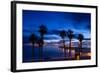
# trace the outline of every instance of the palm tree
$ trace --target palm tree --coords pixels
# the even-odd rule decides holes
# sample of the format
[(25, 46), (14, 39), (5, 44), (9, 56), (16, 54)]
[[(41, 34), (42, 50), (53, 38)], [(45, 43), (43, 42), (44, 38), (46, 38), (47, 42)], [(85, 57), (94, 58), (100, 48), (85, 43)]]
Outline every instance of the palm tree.
[(74, 36), (73, 31), (69, 29), (67, 34), (69, 39), (69, 58), (71, 54), (71, 42)]
[(41, 48), (40, 49), (40, 54), (39, 52), (40, 56), (40, 59), (42, 59), (43, 55), (43, 48), (44, 40), (43, 42), (44, 36), (47, 32), (47, 29), (45, 25), (40, 25), (39, 28), (39, 32), (41, 37), (40, 38), (39, 43)]
[(65, 42), (65, 38), (67, 35), (65, 30), (61, 30), (63, 31), (60, 31), (60, 35), (62, 39), (63, 43), (64, 51), (64, 55), (66, 59), (66, 51)]
[(77, 38), (79, 41), (79, 57), (80, 57), (82, 50), (82, 42), (84, 38), (83, 34), (78, 34), (78, 38)]
[(32, 52), (33, 60), (31, 61), (34, 61), (34, 44), (36, 43), (37, 39), (36, 35), (33, 33), (32, 33), (29, 38), (29, 40), (32, 44), (33, 47)]

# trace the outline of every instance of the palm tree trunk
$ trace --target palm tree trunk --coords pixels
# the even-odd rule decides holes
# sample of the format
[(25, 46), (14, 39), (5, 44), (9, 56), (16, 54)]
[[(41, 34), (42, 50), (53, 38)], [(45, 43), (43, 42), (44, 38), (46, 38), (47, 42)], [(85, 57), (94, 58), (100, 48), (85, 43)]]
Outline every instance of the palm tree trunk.
[(82, 48), (82, 41), (80, 41), (80, 56), (81, 58)]
[(33, 43), (32, 50), (32, 58), (33, 56), (32, 61), (34, 61), (34, 45)]
[(66, 60), (66, 51), (65, 40), (63, 38), (63, 42), (64, 52), (64, 56)]
[(74, 53), (76, 53), (75, 58), (78, 60), (80, 60), (80, 45), (81, 47), (80, 40), (78, 46), (78, 51)]
[(43, 59), (43, 42), (44, 44), (43, 38), (43, 34), (41, 37), (41, 43), (39, 51), (40, 51), (39, 54), (41, 62)]
[(79, 46), (78, 55), (80, 60), (80, 55), (81, 47), (81, 43), (80, 45), (81, 42), (79, 40)]
[(82, 47), (82, 43), (83, 42), (79, 41), (79, 50), (78, 54), (79, 56), (79, 60), (81, 57)]
[(69, 59), (71, 55), (71, 40), (70, 38), (69, 49)]

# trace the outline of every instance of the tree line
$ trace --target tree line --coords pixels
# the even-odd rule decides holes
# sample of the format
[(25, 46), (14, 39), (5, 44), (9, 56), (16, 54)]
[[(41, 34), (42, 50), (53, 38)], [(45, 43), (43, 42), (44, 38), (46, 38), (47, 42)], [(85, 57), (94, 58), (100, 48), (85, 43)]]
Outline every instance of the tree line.
[[(41, 26), (40, 24), (38, 31), (40, 34), (40, 38), (38, 39), (36, 35), (33, 33), (30, 35), (29, 39), (30, 41), (33, 45), (33, 52), (32, 50), (33, 54), (33, 62), (34, 60), (34, 44), (37, 42), (38, 43), (40, 48), (39, 51), (40, 60), (42, 61), (43, 59), (43, 51), (44, 39), (44, 35), (46, 35), (48, 31), (48, 30), (46, 26), (42, 24)], [(71, 42), (72, 44), (72, 40), (74, 37), (74, 33), (70, 28), (68, 31), (64, 30), (59, 31), (59, 35), (62, 39), (62, 42), (64, 50), (64, 56), (66, 59), (66, 52), (67, 48), (66, 50), (65, 38), (68, 37), (69, 39), (69, 47), (68, 45), (69, 49), (68, 47), (69, 51), (68, 57), (70, 58), (71, 56), (71, 50), (72, 46)], [(79, 41), (79, 46), (78, 44), (79, 51), (80, 52), (76, 54), (76, 57), (79, 56), (79, 59), (82, 51), (82, 42), (84, 39), (84, 38), (83, 34), (78, 34), (77, 38)]]

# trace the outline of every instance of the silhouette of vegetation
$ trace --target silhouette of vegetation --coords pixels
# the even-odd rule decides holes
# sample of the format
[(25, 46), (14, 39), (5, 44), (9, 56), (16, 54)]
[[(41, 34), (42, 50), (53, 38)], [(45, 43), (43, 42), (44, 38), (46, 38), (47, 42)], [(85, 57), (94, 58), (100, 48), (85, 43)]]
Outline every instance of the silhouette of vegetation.
[[(38, 31), (40, 33), (40, 37), (38, 37), (33, 33), (30, 35), (29, 40), (32, 44), (33, 47), (32, 52), (32, 57), (33, 57), (32, 61), (34, 61), (34, 48), (35, 46), (34, 45), (35, 43), (38, 44), (39, 50), (39, 57), (41, 58), (39, 58), (42, 62), (43, 58), (43, 51), (44, 39), (44, 35), (47, 34), (47, 30), (48, 31), (45, 25), (40, 25)], [(68, 31), (62, 30), (63, 31), (59, 31), (59, 35), (62, 39), (62, 42), (63, 46), (62, 46), (64, 50), (64, 58), (66, 59), (67, 58), (67, 54), (66, 50), (69, 49), (68, 54), (68, 59), (71, 59), (71, 49), (73, 48), (72, 43), (72, 39), (77, 37), (73, 37), (76, 35), (74, 35), (72, 30), (69, 29)], [(79, 40), (79, 44), (77, 48), (79, 48), (78, 52), (79, 53), (75, 54), (75, 58), (79, 56), (79, 60), (80, 59), (82, 50), (82, 42), (84, 39), (84, 38), (83, 34), (78, 34), (77, 39)], [(67, 47), (65, 43), (66, 41), (65, 40), (67, 36), (69, 40), (69, 46)], [(75, 53), (76, 53), (76, 52), (75, 51)]]
[(39, 31), (41, 38), (40, 36), (39, 43), (40, 48), (41, 46), (40, 51), (39, 55), (40, 53), (40, 59), (42, 59), (43, 55), (42, 57), (43, 53), (43, 48), (44, 40), (44, 36), (47, 32), (47, 30), (46, 26), (42, 24), (42, 25), (39, 26)]
[(83, 34), (79, 34), (77, 39), (79, 40), (79, 57), (80, 57), (82, 50), (82, 42), (84, 38)]
[(69, 40), (69, 56), (70, 58), (71, 50), (71, 42), (74, 36), (73, 31), (69, 29), (67, 33)]
[(37, 36), (33, 33), (32, 33), (29, 38), (29, 40), (32, 44), (33, 48), (32, 50), (32, 54), (33, 58), (32, 61), (34, 61), (34, 44), (35, 44), (37, 40)]
[(66, 59), (66, 47), (65, 42), (65, 38), (67, 35), (65, 30), (61, 30), (63, 31), (60, 31), (60, 36), (62, 39), (64, 51), (64, 55)]

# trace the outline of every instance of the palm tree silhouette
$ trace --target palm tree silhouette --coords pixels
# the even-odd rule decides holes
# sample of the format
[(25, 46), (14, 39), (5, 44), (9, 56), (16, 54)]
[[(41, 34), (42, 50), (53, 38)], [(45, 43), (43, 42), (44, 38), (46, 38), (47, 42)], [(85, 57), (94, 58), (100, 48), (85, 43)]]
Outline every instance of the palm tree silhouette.
[(32, 61), (34, 61), (34, 44), (36, 43), (37, 39), (36, 35), (33, 33), (32, 33), (29, 38), (30, 43), (31, 42), (33, 47), (32, 52), (32, 57), (33, 57)]
[(79, 57), (80, 57), (82, 50), (82, 42), (84, 38), (83, 34), (78, 34), (78, 38), (77, 38), (79, 41)]
[(66, 59), (66, 49), (65, 42), (65, 38), (67, 35), (65, 30), (61, 30), (63, 31), (60, 31), (60, 37), (62, 38), (64, 50), (64, 55)]
[(67, 33), (69, 40), (69, 58), (71, 54), (71, 43), (72, 39), (74, 36), (73, 31), (69, 29)]
[(40, 54), (39, 52), (40, 56), (40, 59), (44, 58), (43, 57), (43, 46), (44, 42), (43, 38), (44, 40), (44, 36), (47, 32), (47, 29), (45, 25), (43, 25), (43, 24), (39, 26), (39, 31), (41, 38), (40, 36), (39, 44), (41, 48), (40, 49)]

